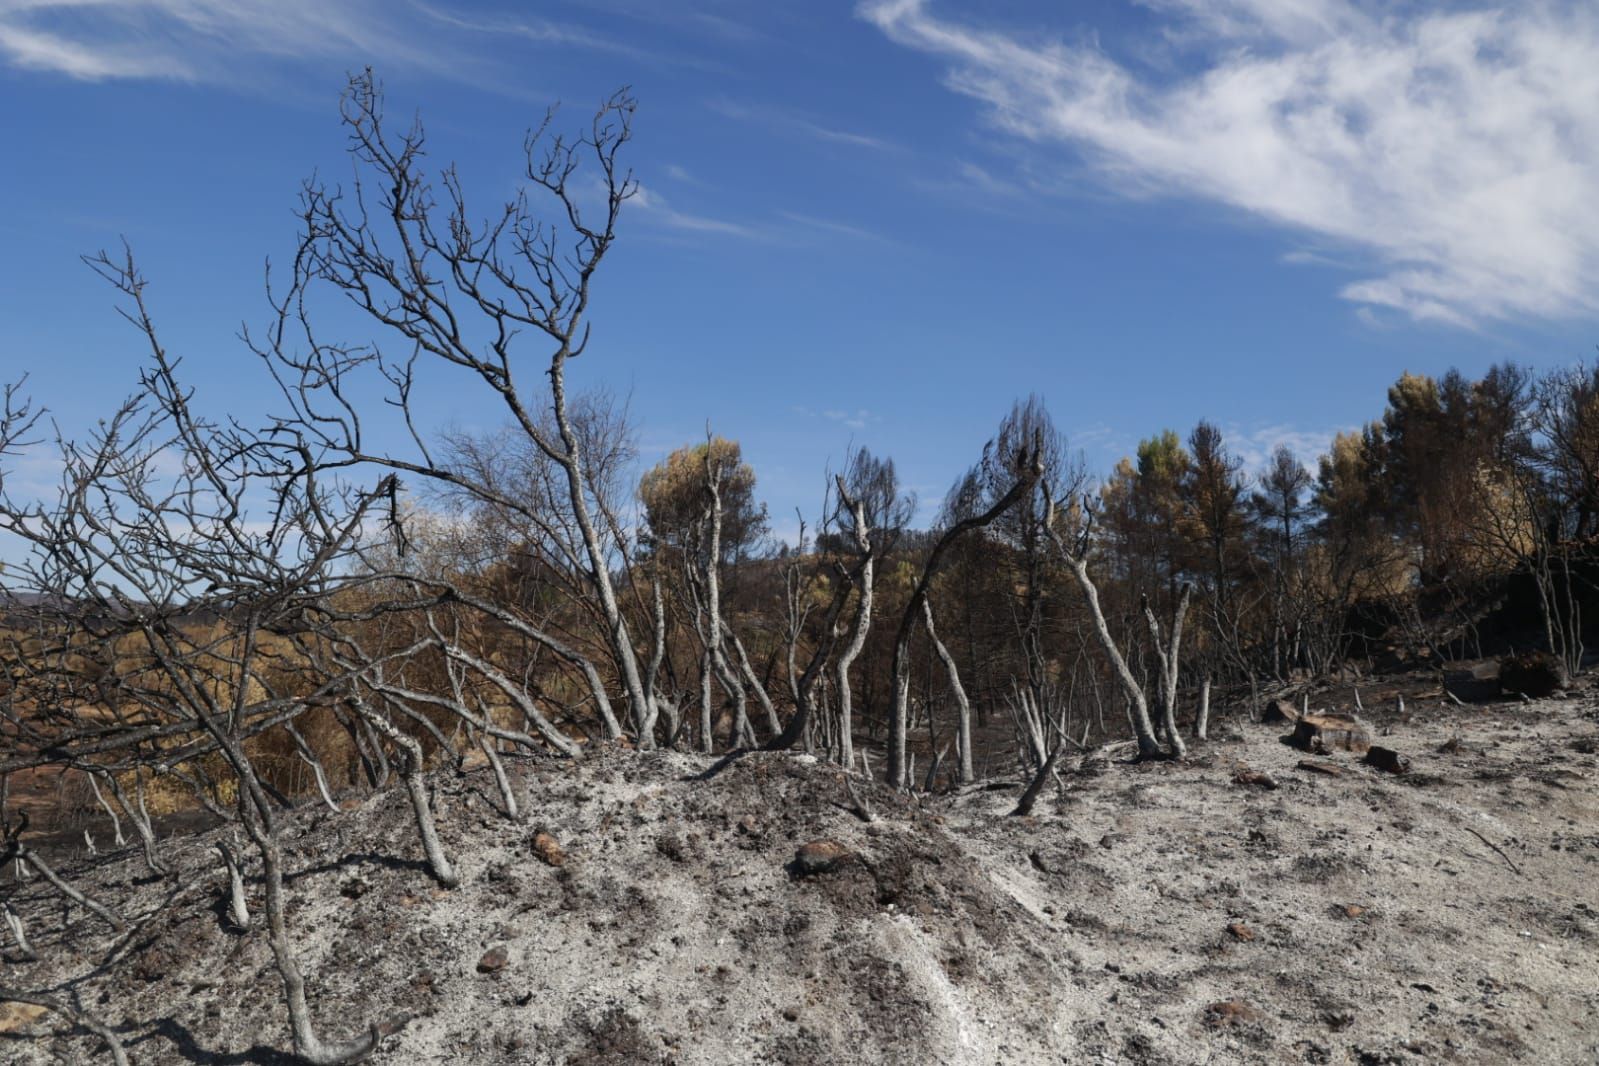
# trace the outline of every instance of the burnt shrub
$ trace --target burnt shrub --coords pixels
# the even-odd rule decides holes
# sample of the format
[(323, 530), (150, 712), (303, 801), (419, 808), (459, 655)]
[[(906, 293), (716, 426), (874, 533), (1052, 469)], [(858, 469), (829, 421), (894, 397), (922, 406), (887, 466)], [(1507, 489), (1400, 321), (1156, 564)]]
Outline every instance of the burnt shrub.
[(1501, 691), (1507, 694), (1523, 694), (1532, 698), (1541, 698), (1549, 696), (1566, 687), (1567, 678), (1565, 669), (1558, 659), (1546, 652), (1538, 651), (1526, 651), (1509, 656), (1501, 660), (1499, 678)]

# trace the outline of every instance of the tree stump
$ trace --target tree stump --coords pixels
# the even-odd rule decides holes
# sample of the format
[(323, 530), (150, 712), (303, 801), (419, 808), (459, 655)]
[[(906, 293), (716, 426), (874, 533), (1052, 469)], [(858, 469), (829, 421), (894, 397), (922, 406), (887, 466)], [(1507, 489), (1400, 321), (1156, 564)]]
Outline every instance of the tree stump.
[(1267, 724), (1279, 723), (1294, 724), (1298, 722), (1301, 716), (1298, 708), (1288, 700), (1279, 699), (1271, 701), (1266, 707), (1262, 719)]
[(1559, 660), (1546, 652), (1530, 651), (1502, 659), (1499, 665), (1499, 683), (1503, 693), (1524, 695), (1535, 699), (1547, 697), (1566, 687), (1568, 680), (1565, 669)]
[(1404, 774), (1409, 772), (1411, 768), (1411, 760), (1406, 756), (1386, 747), (1372, 746), (1366, 754), (1365, 760), (1366, 764), (1385, 771), (1396, 774)]
[(1318, 752), (1337, 750), (1360, 754), (1367, 752), (1371, 745), (1371, 736), (1366, 726), (1356, 718), (1322, 714), (1304, 716), (1296, 722), (1290, 741), (1292, 745), (1305, 751)]

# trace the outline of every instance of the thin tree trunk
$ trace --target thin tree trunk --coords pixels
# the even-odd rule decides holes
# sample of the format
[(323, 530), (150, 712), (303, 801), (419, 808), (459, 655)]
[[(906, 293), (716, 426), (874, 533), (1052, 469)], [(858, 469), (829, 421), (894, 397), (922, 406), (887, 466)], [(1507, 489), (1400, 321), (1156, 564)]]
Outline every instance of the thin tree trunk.
[[(838, 715), (841, 764), (847, 768), (853, 764), (853, 706), (850, 673), (853, 664), (865, 646), (870, 626), (874, 599), (875, 561), (869, 549), (860, 570), (859, 597), (855, 613), (852, 619), (847, 643), (840, 653), (836, 666), (836, 682), (839, 708)], [(864, 517), (857, 519), (858, 528), (864, 526)]]
[(711, 653), (708, 646), (702, 656), (700, 676), (701, 687), (700, 696), (700, 739), (702, 751), (708, 755), (714, 753), (715, 749), (713, 710), (712, 704), (713, 692)]
[(1053, 750), (1047, 758), (1043, 760), (1012, 813), (1015, 817), (1024, 817), (1030, 815), (1045, 784), (1053, 773), (1056, 762), (1064, 746), (1064, 741)]
[(780, 733), (782, 727), (773, 703), (764, 685), (753, 671), (741, 639), (723, 621), (724, 636), (731, 642), (741, 676), (763, 709), (771, 736)]
[(946, 530), (931, 549), (921, 575), (906, 605), (897, 634), (891, 669), (894, 696), (889, 741), (887, 780), (895, 788), (904, 789), (909, 786), (910, 778), (907, 762), (907, 729), (909, 714), (910, 668), (909, 656), (911, 639), (915, 626), (921, 622), (922, 606), (932, 579), (938, 571), (946, 553), (964, 535), (989, 525), (1035, 487), (1043, 471), (1040, 444), (1033, 451), (1018, 453), (1015, 464), (1016, 480), (1002, 497), (981, 514), (961, 520)]
[(923, 604), (926, 629), (936, 654), (945, 667), (952, 693), (956, 702), (958, 714), (957, 743), (960, 780), (962, 784), (971, 784), (975, 779), (972, 750), (971, 720), (972, 716), (970, 702), (960, 678), (958, 667), (952, 655), (937, 635), (930, 599), (924, 598)]
[(21, 960), (28, 962), (37, 961), (38, 955), (31, 945), (27, 937), (25, 927), (20, 917), (12, 909), (8, 903), (0, 900), (0, 916), (3, 916), (17, 946)]
[(102, 919), (119, 934), (127, 930), (127, 922), (121, 916), (105, 905), (90, 897), (59, 876), (51, 866), (36, 853), (24, 848), (19, 842), (15, 845), (17, 858), (25, 861), (66, 897)]
[(1176, 724), (1175, 711), (1180, 663), (1180, 649), (1184, 622), (1193, 586), (1184, 582), (1174, 614), (1169, 648), (1162, 643), (1159, 625), (1146, 596), (1143, 601), (1142, 606), (1160, 668), (1159, 691), (1161, 702), (1161, 726), (1175, 757), (1180, 758), (1186, 754), (1186, 748)]
[(485, 733), (480, 739), (480, 745), (487, 758), (493, 773), (505, 807), (507, 816), (513, 822), (519, 820), (519, 807), (514, 791), (496, 747), (496, 741)]
[(552, 407), (565, 454), (561, 464), (567, 475), (568, 494), (589, 560), (591, 582), (598, 594), (606, 625), (607, 635), (628, 695), (637, 731), (641, 733), (647, 728), (650, 709), (633, 645), (611, 581), (607, 560), (591, 516), (586, 496), (583, 456), (569, 419), (566, 402), (564, 372), (568, 351), (564, 345), (553, 357), (549, 374), (552, 387)]
[(427, 792), (424, 755), (419, 741), (358, 702), (355, 709), (393, 744), (401, 756), (401, 775), (409, 797), (425, 856), (436, 880), (446, 888), (457, 887), (459, 880), (440, 843)]
[(1145, 694), (1119, 650), (1106, 622), (1099, 600), (1097, 588), (1087, 572), (1086, 558), (1064, 552), (1069, 565), (1089, 607), (1096, 637), (1122, 687), (1128, 702), (1130, 720), (1133, 726), (1141, 758), (1158, 758), (1164, 754), (1155, 734), (1150, 718)]
[(106, 800), (100, 791), (96, 779), (96, 773), (85, 770), (85, 775), (88, 780), (91, 790), (96, 800), (112, 820), (114, 833), (115, 844), (118, 848), (124, 846), (126, 842), (122, 832), (121, 821), (112, 805)]
[(227, 842), (219, 840), (216, 845), (224, 862), (229, 878), (229, 914), (236, 928), (241, 932), (250, 929), (250, 920), (241, 865), (236, 855)]

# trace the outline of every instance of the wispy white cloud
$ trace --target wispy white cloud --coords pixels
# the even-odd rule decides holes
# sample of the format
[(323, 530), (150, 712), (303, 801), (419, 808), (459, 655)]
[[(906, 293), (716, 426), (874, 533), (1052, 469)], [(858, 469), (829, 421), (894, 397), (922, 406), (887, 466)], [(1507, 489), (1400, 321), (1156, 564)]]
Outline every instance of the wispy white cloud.
[(722, 7), (732, 7), (742, 16), (770, 13), (761, 10), (761, 5), (696, 3), (685, 0), (674, 0), (670, 3), (662, 3), (658, 0), (568, 0), (576, 5), (610, 16), (618, 16), (639, 21), (664, 29), (741, 44), (766, 40), (769, 36), (746, 17), (734, 17), (722, 12)]
[(878, 151), (892, 150), (897, 146), (882, 138), (830, 126), (799, 113), (776, 107), (735, 102), (719, 97), (708, 102), (709, 109), (728, 118), (792, 132), (825, 142)]
[(42, 442), (0, 458), (0, 487), (15, 502), (22, 504), (44, 500), (54, 497), (60, 489), (64, 465), (58, 450), (47, 443)]
[(643, 212), (645, 217), (664, 227), (687, 232), (765, 241), (772, 239), (772, 235), (765, 229), (743, 223), (682, 211), (671, 206), (663, 196), (653, 190), (640, 185), (630, 202), (631, 206)]
[[(688, 234), (725, 237), (771, 244), (794, 246), (810, 243), (818, 234), (884, 243), (888, 239), (867, 229), (846, 223), (781, 209), (759, 222), (738, 221), (682, 210), (654, 188), (640, 185), (630, 205), (641, 211), (643, 218), (660, 227)], [(679, 168), (667, 167), (667, 174), (686, 185), (702, 188), (709, 187), (686, 173), (674, 174)]]
[(112, 78), (184, 77), (186, 72), (175, 68), (158, 57), (135, 49), (82, 44), (30, 25), (10, 22), (4, 9), (0, 9), (0, 54), (9, 64), (22, 69), (60, 73), (81, 80), (100, 80)]
[(242, 63), (260, 59), (297, 60), (352, 57), (441, 70), (455, 54), (416, 30), (415, 8), (369, 0), (230, 0), (224, 3), (201, 0), (0, 0), (0, 61), (26, 69), (52, 72), (83, 80), (146, 79), (217, 82), (237, 80)]
[(686, 168), (677, 164), (667, 164), (664, 168), (665, 174), (674, 181), (693, 186), (703, 187), (705, 184)]
[(793, 211), (781, 210), (778, 213), (781, 218), (805, 231), (815, 233), (819, 232), (853, 239), (877, 242), (886, 242), (888, 238), (863, 227)]
[(970, 161), (961, 161), (956, 164), (954, 181), (962, 187), (980, 192), (986, 195), (1010, 199), (1025, 195), (1026, 189), (1019, 183), (995, 175), (991, 170)]
[(1344, 426), (1322, 429), (1312, 429), (1286, 424), (1273, 424), (1245, 429), (1235, 425), (1223, 426), (1223, 438), (1229, 450), (1242, 461), (1242, 471), (1253, 477), (1263, 473), (1270, 464), (1271, 456), (1279, 446), (1287, 446), (1302, 465), (1313, 472), (1320, 457), (1328, 451), (1335, 435), (1356, 427)]
[(1165, 22), (1176, 61), (1166, 73), (1116, 60), (1096, 40), (1042, 40), (949, 17), (928, 0), (864, 0), (858, 10), (895, 42), (945, 59), (949, 88), (985, 102), (1000, 129), (1032, 143), (1062, 143), (1078, 149), (1119, 192), (1178, 194), (1217, 204), (1361, 253), (1372, 276), (1345, 285), (1340, 295), (1368, 309), (1396, 310), (1414, 318), (1463, 325), (1520, 317), (1550, 318), (1599, 313), (1599, 22), (1599, 9), (1573, 0), (1542, 0), (1494, 9), (1436, 10), (1364, 0), (1144, 0)]
[(1097, 422), (1089, 425), (1073, 427), (1066, 434), (1068, 447), (1073, 450), (1103, 452), (1123, 447), (1124, 435), (1104, 422)]
[(578, 25), (533, 17), (521, 17), (482, 19), (469, 17), (413, 0), (414, 6), (437, 23), (482, 34), (520, 38), (540, 44), (563, 45), (640, 57), (648, 55), (644, 51)]
[[(1273, 453), (1280, 446), (1287, 446), (1304, 467), (1314, 473), (1319, 458), (1328, 451), (1335, 434), (1358, 428), (1346, 425), (1327, 428), (1309, 428), (1291, 423), (1247, 424), (1228, 422), (1220, 425), (1225, 447), (1240, 463), (1240, 470), (1249, 478), (1256, 478), (1269, 467)], [(1091, 470), (1103, 476), (1123, 457), (1131, 457), (1136, 447), (1135, 436), (1102, 422), (1070, 430), (1067, 443), (1074, 450), (1081, 449)]]
[[(146, 79), (235, 84), (260, 76), (268, 64), (332, 61), (348, 67), (371, 63), (424, 70), (463, 82), (490, 86), (481, 52), (481, 37), (653, 58), (650, 54), (583, 26), (532, 16), (482, 18), (413, 0), (0, 0), (0, 64), (87, 80)], [(517, 90), (494, 79), (493, 87), (515, 94)]]
[(864, 430), (868, 425), (877, 420), (877, 415), (866, 409), (845, 410), (841, 409), (828, 409), (818, 410), (796, 404), (792, 409), (795, 413), (807, 418), (818, 418), (833, 422), (855, 431)]

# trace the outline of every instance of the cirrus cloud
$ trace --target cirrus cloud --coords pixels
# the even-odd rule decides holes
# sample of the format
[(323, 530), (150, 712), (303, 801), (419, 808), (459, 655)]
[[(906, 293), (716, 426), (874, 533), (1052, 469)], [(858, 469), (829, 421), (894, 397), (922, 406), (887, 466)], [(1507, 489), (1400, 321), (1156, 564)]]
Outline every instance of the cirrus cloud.
[(1415, 318), (1468, 326), (1507, 319), (1588, 316), (1599, 310), (1599, 14), (1589, 5), (1552, 1), (1463, 10), (1337, 0), (1144, 0), (1162, 26), (1170, 66), (1116, 58), (1098, 41), (1040, 40), (946, 16), (928, 0), (866, 0), (857, 10), (896, 43), (943, 59), (949, 88), (983, 102), (1000, 129), (1029, 142), (1067, 145), (1081, 152), (1107, 183), (1130, 195), (1173, 194), (1241, 211), (1305, 237), (1359, 252), (1365, 277), (1344, 286), (1340, 295), (1365, 309), (1392, 309)]

